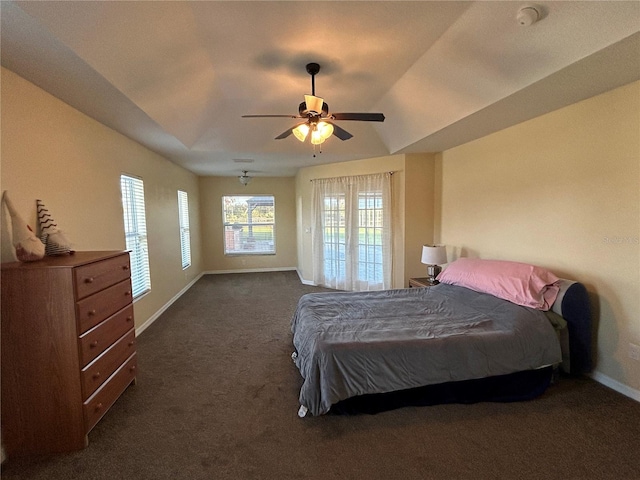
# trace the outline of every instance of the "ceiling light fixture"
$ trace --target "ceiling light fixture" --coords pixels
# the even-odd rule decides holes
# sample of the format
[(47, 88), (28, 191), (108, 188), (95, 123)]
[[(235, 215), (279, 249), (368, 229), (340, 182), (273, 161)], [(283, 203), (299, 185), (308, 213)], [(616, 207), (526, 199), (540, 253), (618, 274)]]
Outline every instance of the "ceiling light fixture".
[(304, 142), (311, 132), (310, 141), (313, 145), (320, 145), (333, 134), (334, 128), (332, 124), (312, 118), (307, 122), (301, 124), (294, 128), (292, 131), (295, 136), (299, 141)]
[(302, 123), (293, 129), (292, 131), (295, 136), (299, 141), (304, 142), (308, 134), (310, 129), (308, 124), (306, 123)]
[(238, 177), (239, 182), (244, 186), (248, 185), (250, 182), (252, 178), (246, 174), (249, 172), (245, 171), (242, 171), (242, 175)]

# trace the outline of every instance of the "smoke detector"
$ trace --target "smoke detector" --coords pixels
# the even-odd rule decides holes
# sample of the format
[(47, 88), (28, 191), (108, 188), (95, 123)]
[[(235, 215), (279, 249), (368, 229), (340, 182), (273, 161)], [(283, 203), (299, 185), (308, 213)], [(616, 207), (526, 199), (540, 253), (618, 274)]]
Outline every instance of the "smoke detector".
[(519, 24), (519, 25), (527, 27), (537, 22), (541, 17), (541, 12), (539, 8), (534, 6), (526, 6), (519, 9), (516, 18)]

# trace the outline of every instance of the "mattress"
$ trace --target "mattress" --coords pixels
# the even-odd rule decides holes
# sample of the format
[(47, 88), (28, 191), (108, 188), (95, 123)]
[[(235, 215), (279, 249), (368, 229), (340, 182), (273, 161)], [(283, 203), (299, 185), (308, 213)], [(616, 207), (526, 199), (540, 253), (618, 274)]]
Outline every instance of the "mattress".
[(301, 297), (292, 320), (293, 343), (295, 348), (294, 360), (303, 378), (299, 401), (302, 407), (314, 415), (326, 414), (334, 403), (356, 396), (389, 392), (437, 384), (489, 377), (536, 369), (561, 363), (562, 357), (558, 335), (543, 312), (514, 304), (496, 297), (457, 286), (440, 284), (434, 287), (366, 292), (333, 292), (308, 294)]

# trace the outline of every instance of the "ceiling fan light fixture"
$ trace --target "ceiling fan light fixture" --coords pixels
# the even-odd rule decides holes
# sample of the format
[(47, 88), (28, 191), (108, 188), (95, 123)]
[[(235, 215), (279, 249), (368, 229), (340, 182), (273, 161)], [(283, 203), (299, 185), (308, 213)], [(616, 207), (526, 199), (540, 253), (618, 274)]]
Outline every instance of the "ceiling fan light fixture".
[(320, 70), (320, 65), (316, 63), (308, 63), (306, 67), (307, 72), (311, 77), (311, 94), (304, 95), (305, 101), (300, 103), (298, 107), (298, 115), (281, 115), (277, 114), (251, 115), (243, 115), (243, 118), (258, 117), (285, 117), (302, 119), (306, 120), (275, 137), (276, 140), (285, 139), (292, 134), (301, 142), (305, 142), (308, 137), (310, 142), (314, 146), (314, 153), (316, 145), (320, 145), (333, 134), (343, 141), (350, 139), (354, 136), (337, 125), (325, 120), (333, 120), (338, 121), (343, 120), (377, 122), (382, 122), (386, 119), (382, 113), (329, 113), (329, 107), (323, 98), (315, 96), (315, 76)]
[(313, 131), (311, 135), (311, 141), (310, 139), (311, 144), (315, 145), (319, 145), (323, 143), (324, 141), (325, 140), (321, 138), (318, 132), (314, 131)]
[(305, 123), (303, 123), (294, 128), (292, 131), (295, 136), (299, 141), (304, 142), (309, 132), (309, 125)]
[(245, 186), (249, 184), (252, 178), (246, 174), (249, 172), (245, 171), (242, 171), (242, 175), (238, 177), (239, 182), (244, 186)]
[(321, 144), (330, 137), (333, 133), (334, 129), (333, 125), (327, 122), (321, 121), (316, 124), (316, 128), (312, 131), (311, 142), (312, 144), (317, 145)]

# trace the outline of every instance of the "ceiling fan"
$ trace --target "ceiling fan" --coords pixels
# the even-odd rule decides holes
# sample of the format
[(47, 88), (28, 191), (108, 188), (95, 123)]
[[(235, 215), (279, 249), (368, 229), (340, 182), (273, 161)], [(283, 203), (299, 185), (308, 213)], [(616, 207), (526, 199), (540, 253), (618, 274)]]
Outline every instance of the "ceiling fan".
[(274, 139), (284, 139), (292, 134), (303, 143), (308, 137), (313, 145), (320, 145), (333, 134), (343, 141), (350, 139), (353, 135), (332, 122), (345, 120), (356, 121), (383, 122), (385, 118), (382, 113), (329, 113), (329, 108), (322, 98), (315, 96), (315, 76), (320, 70), (320, 65), (316, 63), (308, 63), (305, 69), (311, 76), (312, 95), (304, 95), (305, 101), (299, 104), (298, 115), (243, 115), (242, 118), (284, 117), (305, 120), (279, 135)]

